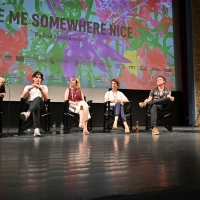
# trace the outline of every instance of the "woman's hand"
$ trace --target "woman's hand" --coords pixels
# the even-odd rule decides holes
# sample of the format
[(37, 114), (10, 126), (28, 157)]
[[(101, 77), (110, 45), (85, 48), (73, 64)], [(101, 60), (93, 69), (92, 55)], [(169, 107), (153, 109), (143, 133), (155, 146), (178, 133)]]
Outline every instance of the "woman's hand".
[(75, 105), (77, 106), (79, 102), (71, 101), (69, 101), (70, 104)]

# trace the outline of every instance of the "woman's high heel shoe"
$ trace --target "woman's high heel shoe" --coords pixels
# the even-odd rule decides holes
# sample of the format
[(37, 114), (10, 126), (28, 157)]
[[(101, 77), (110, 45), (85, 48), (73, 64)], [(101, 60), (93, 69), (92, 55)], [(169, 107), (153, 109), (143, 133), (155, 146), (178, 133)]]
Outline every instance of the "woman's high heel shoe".
[(112, 129), (117, 129), (117, 125), (118, 124), (114, 123)]
[(128, 126), (126, 127), (125, 128), (125, 133), (130, 133), (130, 130)]
[(89, 135), (91, 133), (87, 130), (85, 130), (82, 132), (86, 135)]
[(83, 125), (81, 124), (79, 124), (79, 128), (83, 128)]

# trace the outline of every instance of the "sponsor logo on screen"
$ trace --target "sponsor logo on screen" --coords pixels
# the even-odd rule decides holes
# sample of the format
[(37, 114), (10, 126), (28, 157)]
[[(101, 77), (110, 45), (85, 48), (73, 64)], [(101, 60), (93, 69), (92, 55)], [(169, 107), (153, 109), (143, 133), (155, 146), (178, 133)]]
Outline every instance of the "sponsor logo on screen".
[(11, 61), (12, 60), (12, 56), (10, 55), (5, 55), (4, 58), (5, 61)]

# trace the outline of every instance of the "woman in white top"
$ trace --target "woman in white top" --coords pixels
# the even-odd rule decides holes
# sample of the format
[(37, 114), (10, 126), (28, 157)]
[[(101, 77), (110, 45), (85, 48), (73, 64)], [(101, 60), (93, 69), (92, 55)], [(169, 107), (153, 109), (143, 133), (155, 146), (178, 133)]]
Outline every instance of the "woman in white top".
[(20, 115), (21, 119), (25, 121), (27, 120), (30, 115), (31, 114), (32, 114), (33, 120), (34, 136), (41, 136), (40, 131), (40, 110), (43, 109), (44, 105), (43, 99), (47, 99), (49, 98), (48, 89), (46, 85), (42, 85), (43, 78), (43, 74), (41, 72), (37, 71), (32, 74), (33, 84), (25, 87), (24, 90), (21, 95), (21, 98), (28, 98), (28, 101), (30, 105), (28, 111), (26, 112), (22, 112)]
[(118, 91), (118, 89), (120, 85), (119, 81), (117, 79), (113, 79), (111, 82), (111, 88), (113, 89), (107, 92), (106, 93), (104, 98), (104, 102), (110, 101), (111, 103), (111, 107), (113, 107), (115, 117), (113, 125), (113, 129), (117, 129), (117, 123), (120, 116), (121, 118), (121, 119), (125, 127), (125, 133), (129, 133), (130, 132), (129, 127), (127, 123), (126, 116), (125, 118), (123, 103), (125, 102), (129, 102), (129, 101), (125, 95), (122, 92)]

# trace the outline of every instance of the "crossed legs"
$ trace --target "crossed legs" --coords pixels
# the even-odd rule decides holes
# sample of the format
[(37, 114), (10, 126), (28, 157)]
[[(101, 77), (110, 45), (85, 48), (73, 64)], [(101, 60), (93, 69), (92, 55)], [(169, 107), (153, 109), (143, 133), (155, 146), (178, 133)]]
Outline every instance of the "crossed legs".
[(152, 134), (159, 134), (159, 132), (157, 128), (157, 113), (158, 109), (162, 110), (168, 108), (168, 105), (169, 107), (171, 101), (169, 97), (165, 97), (167, 98), (158, 99), (160, 100), (155, 100), (148, 102), (149, 109), (151, 114), (151, 120)]
[(32, 114), (33, 120), (34, 136), (39, 136), (41, 135), (39, 131), (40, 125), (40, 109), (42, 109), (44, 105), (43, 101), (41, 97), (36, 97), (33, 101), (28, 104), (30, 104), (29, 108), (27, 112), (22, 112), (20, 115), (21, 119), (25, 121), (27, 120), (30, 115), (31, 114)]
[(85, 121), (84, 118), (85, 113), (84, 112), (83, 106), (80, 106), (79, 117), (79, 127), (82, 128), (83, 128), (83, 133), (88, 134), (89, 134), (89, 132), (87, 128), (88, 120)]

